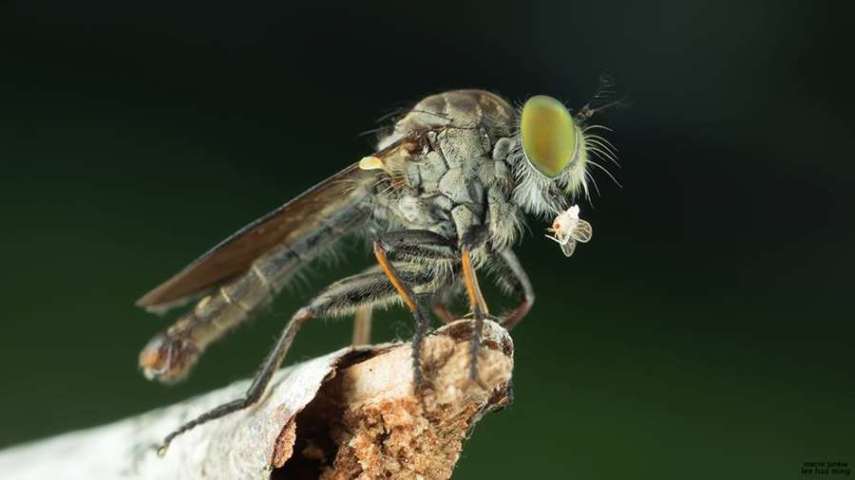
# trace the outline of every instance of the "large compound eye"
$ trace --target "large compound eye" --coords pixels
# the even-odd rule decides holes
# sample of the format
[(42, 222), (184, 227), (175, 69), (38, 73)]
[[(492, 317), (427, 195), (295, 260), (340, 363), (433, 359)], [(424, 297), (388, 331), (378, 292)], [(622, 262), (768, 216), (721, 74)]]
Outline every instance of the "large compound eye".
[(539, 171), (548, 177), (557, 177), (571, 160), (576, 148), (576, 134), (574, 121), (570, 113), (562, 103), (554, 98), (547, 96), (540, 95), (529, 98), (523, 107), (520, 124), (523, 150), (530, 163)]

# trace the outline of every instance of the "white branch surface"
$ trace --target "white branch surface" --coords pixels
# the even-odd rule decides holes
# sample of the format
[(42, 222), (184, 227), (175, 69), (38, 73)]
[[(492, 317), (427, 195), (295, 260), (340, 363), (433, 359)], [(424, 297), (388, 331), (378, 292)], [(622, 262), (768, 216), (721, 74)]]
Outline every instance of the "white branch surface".
[(239, 397), (249, 385), (247, 380), (171, 406), (103, 426), (75, 432), (0, 451), (0, 477), (26, 479), (217, 479), (266, 478), (277, 468), (277, 478), (394, 478), (449, 479), (471, 427), (487, 411), (508, 404), (514, 349), (508, 333), (494, 322), (485, 322), (477, 382), (469, 381), (469, 341), (473, 322), (461, 320), (445, 326), (426, 338), (421, 359), (427, 387), (420, 393), (414, 392), (410, 344), (387, 344), (355, 349), (347, 348), (279, 371), (260, 404), (200, 426), (176, 438), (164, 457), (158, 457), (153, 447), (169, 432), (182, 423), (222, 403)]

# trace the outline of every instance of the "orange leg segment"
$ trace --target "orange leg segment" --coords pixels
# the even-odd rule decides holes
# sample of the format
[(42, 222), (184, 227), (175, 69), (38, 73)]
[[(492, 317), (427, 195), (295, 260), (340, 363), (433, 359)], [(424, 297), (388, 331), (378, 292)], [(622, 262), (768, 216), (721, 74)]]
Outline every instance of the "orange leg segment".
[(396, 270), (387, 257), (386, 251), (380, 242), (375, 241), (373, 245), (373, 250), (378, 263), (391, 284), (397, 292), (405, 304), (411, 311), (416, 321), (416, 333), (413, 339), (413, 358), (414, 380), (416, 388), (420, 388), (423, 382), (421, 366), (421, 349), (424, 337), (429, 327), (429, 318), (423, 314), (417, 303), (413, 292), (402, 280)]
[(475, 327), (471, 338), (470, 349), (470, 379), (478, 382), (478, 355), (481, 344), (481, 337), (485, 316), (489, 314), (487, 306), (479, 285), (476, 273), (472, 264), (471, 257), (469, 249), (464, 247), (461, 253), (461, 265), (464, 278), (464, 282), (469, 299), (470, 305), (475, 321)]
[(489, 311), (485, 300), (481, 291), (477, 276), (471, 261), (470, 253), (468, 249), (464, 248), (461, 255), (462, 269), (464, 278), (464, 282), (468, 298), (469, 296), (470, 307), (474, 313), (478, 309), (483, 315), (488, 315)]
[(382, 270), (405, 304), (412, 312), (417, 312), (418, 308), (413, 293), (403, 282), (388, 259), (385, 249), (381, 246), (379, 242), (374, 242), (373, 247), (374, 254)]

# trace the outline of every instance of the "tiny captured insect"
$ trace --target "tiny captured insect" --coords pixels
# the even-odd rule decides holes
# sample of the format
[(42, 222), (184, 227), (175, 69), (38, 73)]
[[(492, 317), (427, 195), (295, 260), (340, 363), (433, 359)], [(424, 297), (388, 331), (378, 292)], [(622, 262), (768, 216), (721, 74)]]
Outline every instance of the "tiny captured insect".
[[(414, 317), (413, 361), (415, 384), (421, 384), (420, 352), (423, 339), (431, 324), (431, 311), (444, 323), (457, 319), (448, 306), (455, 296), (465, 294), (475, 325), (470, 351), (470, 375), (475, 379), (482, 326), (488, 317), (511, 329), (527, 315), (535, 299), (530, 280), (512, 249), (521, 235), (526, 213), (546, 220), (558, 216), (552, 232), (568, 257), (576, 243), (590, 238), (590, 224), (578, 218), (578, 207), (569, 207), (570, 199), (588, 195), (589, 166), (599, 166), (591, 155), (614, 159), (612, 144), (593, 131), (601, 127), (587, 122), (598, 109), (587, 105), (574, 116), (563, 103), (549, 96), (532, 96), (518, 109), (496, 94), (481, 90), (455, 90), (425, 97), (397, 120), (379, 139), (375, 152), (347, 167), (232, 235), (137, 301), (137, 305), (158, 314), (192, 301), (196, 302), (174, 324), (154, 337), (139, 354), (139, 365), (147, 378), (170, 384), (184, 378), (208, 346), (245, 321), (291, 283), (295, 275), (324, 253), (336, 248), (342, 238), (355, 236), (370, 240), (377, 265), (330, 284), (291, 316), (244, 396), (189, 421), (164, 438), (161, 454), (176, 436), (203, 423), (258, 403), (301, 327), (314, 318), (356, 315), (355, 343), (367, 343), (372, 309), (402, 303)], [(518, 305), (501, 315), (492, 317), (480, 288), (476, 271), (488, 268), (499, 285), (518, 299)]]
[(552, 226), (546, 230), (551, 233), (546, 235), (546, 237), (558, 243), (561, 247), (562, 251), (566, 257), (572, 256), (576, 248), (577, 242), (586, 243), (590, 241), (592, 237), (592, 227), (590, 223), (584, 220), (579, 218), (579, 209), (578, 205), (574, 205), (569, 208), (558, 215), (553, 222)]

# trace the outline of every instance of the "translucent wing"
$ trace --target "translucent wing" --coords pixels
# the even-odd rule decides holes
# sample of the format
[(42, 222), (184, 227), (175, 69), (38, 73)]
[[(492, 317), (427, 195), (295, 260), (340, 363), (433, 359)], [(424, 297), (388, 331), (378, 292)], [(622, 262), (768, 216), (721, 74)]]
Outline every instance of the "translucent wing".
[(565, 256), (568, 257), (572, 256), (576, 248), (577, 242), (572, 239), (568, 239), (566, 242), (561, 244), (561, 249)]
[(592, 237), (592, 227), (590, 223), (584, 220), (579, 219), (575, 229), (571, 233), (571, 237), (577, 241), (582, 243), (586, 243), (590, 241)]
[(163, 311), (179, 304), (205, 290), (248, 270), (254, 260), (281, 243), (293, 244), (322, 227), (325, 221), (337, 213), (360, 202), (367, 195), (381, 171), (366, 171), (353, 164), (311, 188), (297, 197), (246, 226), (217, 245), (172, 277), (137, 300), (136, 305), (152, 311)]

